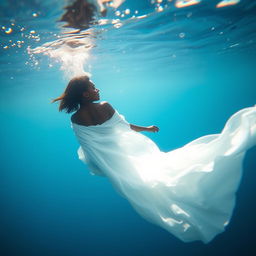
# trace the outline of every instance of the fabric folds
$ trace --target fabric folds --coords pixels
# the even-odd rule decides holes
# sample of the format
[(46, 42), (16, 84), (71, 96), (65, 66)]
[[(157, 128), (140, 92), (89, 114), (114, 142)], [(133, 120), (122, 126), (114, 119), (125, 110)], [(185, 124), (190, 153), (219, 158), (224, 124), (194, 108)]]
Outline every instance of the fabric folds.
[(230, 220), (235, 204), (235, 195), (239, 185), (242, 173), (242, 162), (246, 151), (256, 144), (256, 106), (240, 110), (229, 119), (221, 133), (201, 137), (189, 143), (182, 147), (169, 152), (162, 152), (154, 142), (142, 134), (131, 130), (128, 122), (116, 110), (112, 117), (101, 125), (85, 126), (72, 123), (72, 127), (80, 144), (78, 151), (79, 159), (88, 165), (92, 175), (106, 176), (121, 195), (126, 198), (140, 215), (149, 221), (165, 229), (183, 241), (188, 242), (199, 240), (208, 243), (218, 234), (224, 231)]

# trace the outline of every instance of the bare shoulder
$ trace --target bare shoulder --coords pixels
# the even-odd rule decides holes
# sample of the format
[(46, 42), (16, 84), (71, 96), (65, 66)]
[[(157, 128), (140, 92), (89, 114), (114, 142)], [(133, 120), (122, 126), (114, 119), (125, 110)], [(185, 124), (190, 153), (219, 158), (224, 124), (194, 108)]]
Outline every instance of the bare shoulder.
[(77, 112), (76, 112), (72, 114), (70, 118), (72, 122), (76, 122), (77, 118)]
[(106, 101), (102, 101), (101, 103), (100, 101), (100, 104), (105, 111), (111, 116), (115, 113), (115, 111), (113, 107), (112, 108), (111, 104)]

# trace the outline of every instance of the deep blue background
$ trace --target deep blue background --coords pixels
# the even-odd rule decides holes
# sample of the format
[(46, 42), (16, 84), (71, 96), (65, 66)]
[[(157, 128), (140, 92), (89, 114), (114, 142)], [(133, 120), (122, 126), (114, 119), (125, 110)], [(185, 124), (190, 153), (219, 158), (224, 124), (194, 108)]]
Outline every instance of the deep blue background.
[[(0, 217), (0, 255), (6, 256), (35, 255), (77, 256), (118, 255), (150, 256), (183, 255), (252, 255), (256, 254), (255, 239), (255, 192), (256, 148), (249, 149), (244, 161), (244, 174), (237, 195), (237, 202), (232, 219), (225, 232), (219, 235), (210, 243), (205, 245), (200, 242), (190, 243), (183, 243), (164, 230), (147, 222), (136, 213), (125, 199), (119, 196), (106, 178), (91, 176), (86, 166), (78, 160), (76, 152), (78, 145), (71, 129), (68, 115), (58, 112), (56, 106), (49, 101), (60, 94), (65, 87), (67, 81), (58, 65), (48, 68), (49, 59), (42, 57), (40, 69), (23, 64), (27, 59), (26, 53), (21, 54), (11, 50), (1, 56), (1, 126)], [(135, 61), (129, 47), (122, 42), (128, 53), (125, 57), (114, 52), (101, 53), (99, 49), (105, 49), (113, 43), (102, 41), (94, 51), (95, 57), (92, 62), (92, 78), (101, 92), (101, 98), (110, 102), (129, 122), (140, 125), (156, 125), (160, 127), (160, 133), (148, 134), (164, 152), (181, 146), (201, 136), (220, 132), (228, 118), (240, 109), (254, 105), (256, 92), (255, 85), (255, 43), (248, 46), (217, 54), (217, 45), (208, 45), (205, 51), (190, 50), (187, 54), (183, 55), (177, 51), (177, 59), (169, 61), (165, 58), (159, 58), (159, 52), (141, 50), (142, 55)], [(168, 47), (161, 50), (161, 54), (170, 55)], [(157, 61), (144, 61), (149, 56)], [(225, 179), (220, 185), (225, 186)], [(157, 49), (157, 40), (154, 45)]]

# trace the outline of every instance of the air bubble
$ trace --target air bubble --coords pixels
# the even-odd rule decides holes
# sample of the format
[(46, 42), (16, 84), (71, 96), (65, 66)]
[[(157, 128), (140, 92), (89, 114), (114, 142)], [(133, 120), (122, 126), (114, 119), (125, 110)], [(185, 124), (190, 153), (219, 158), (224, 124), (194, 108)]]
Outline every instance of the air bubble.
[(179, 35), (180, 38), (184, 38), (185, 37), (185, 33), (181, 32)]
[(160, 6), (157, 8), (157, 12), (161, 12), (165, 9), (161, 6)]
[(6, 35), (7, 34), (11, 34), (13, 32), (12, 28), (8, 28), (6, 29), (5, 30)]
[(115, 14), (116, 16), (120, 16), (121, 14), (121, 12), (120, 11), (116, 11)]
[(122, 25), (122, 23), (118, 23), (113, 26), (116, 28), (120, 28)]
[(126, 15), (130, 14), (130, 9), (126, 9), (125, 12)]

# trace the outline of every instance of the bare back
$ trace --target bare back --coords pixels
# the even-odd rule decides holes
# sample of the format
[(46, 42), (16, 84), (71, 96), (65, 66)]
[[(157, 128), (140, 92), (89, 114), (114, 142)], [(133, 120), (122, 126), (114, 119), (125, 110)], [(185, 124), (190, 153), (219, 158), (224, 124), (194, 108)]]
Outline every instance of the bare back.
[(105, 102), (102, 102), (98, 103), (93, 103), (85, 107), (82, 107), (76, 112), (71, 116), (71, 121), (74, 123), (81, 125), (88, 126), (101, 124), (103, 123), (112, 117), (115, 111), (109, 103)]

